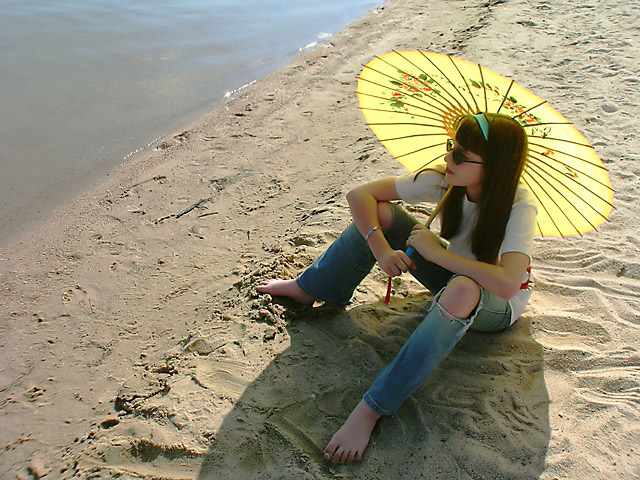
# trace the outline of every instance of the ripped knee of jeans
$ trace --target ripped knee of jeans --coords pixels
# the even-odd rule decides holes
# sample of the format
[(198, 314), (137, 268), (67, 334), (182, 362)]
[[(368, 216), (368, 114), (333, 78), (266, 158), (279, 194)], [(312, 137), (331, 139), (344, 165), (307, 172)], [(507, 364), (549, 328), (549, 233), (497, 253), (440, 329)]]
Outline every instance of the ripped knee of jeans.
[(445, 319), (453, 323), (458, 323), (464, 326), (471, 325), (471, 318), (458, 318), (451, 314), (443, 307), (436, 301), (434, 301), (434, 306), (431, 308), (438, 308), (440, 315)]
[(482, 310), (484, 303), (484, 292), (481, 288), (480, 298), (477, 305), (471, 313), (467, 318), (460, 318), (453, 315), (446, 310), (439, 302), (440, 297), (444, 291), (444, 287), (434, 298), (431, 306), (429, 311), (437, 307), (439, 312), (441, 316), (451, 322), (455, 322), (467, 327), (471, 325), (478, 314)]

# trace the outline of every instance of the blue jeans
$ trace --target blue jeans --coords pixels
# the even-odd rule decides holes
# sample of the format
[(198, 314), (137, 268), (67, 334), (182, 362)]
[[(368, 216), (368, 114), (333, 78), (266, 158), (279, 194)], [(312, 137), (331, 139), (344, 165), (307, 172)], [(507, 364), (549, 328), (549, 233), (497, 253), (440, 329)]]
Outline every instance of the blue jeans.
[[(470, 328), (488, 332), (499, 331), (510, 325), (511, 311), (509, 302), (481, 288), (479, 304), (467, 319), (455, 318), (439, 306), (438, 300), (444, 288), (454, 275), (449, 271), (415, 253), (412, 258), (418, 268), (409, 272), (431, 292), (438, 292), (427, 315), (407, 341), (393, 361), (381, 371), (371, 387), (363, 397), (368, 406), (378, 414), (387, 415), (395, 413), (407, 397), (411, 394), (424, 382)], [(332, 245), (309, 267), (297, 279), (298, 286), (307, 294), (317, 299), (336, 304), (348, 303), (355, 289), (374, 266), (376, 261), (367, 244), (353, 222)], [(392, 205), (393, 217), (390, 228), (383, 232), (392, 249), (405, 250), (407, 239), (417, 221), (398, 206)]]

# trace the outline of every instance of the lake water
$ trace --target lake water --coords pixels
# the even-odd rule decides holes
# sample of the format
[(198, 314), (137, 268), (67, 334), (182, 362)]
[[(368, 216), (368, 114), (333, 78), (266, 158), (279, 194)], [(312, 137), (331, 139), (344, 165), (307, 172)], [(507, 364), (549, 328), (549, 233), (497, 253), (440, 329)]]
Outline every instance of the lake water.
[(211, 109), (224, 98), (224, 94), (289, 63), (302, 48), (332, 35), (382, 2), (378, 0), (325, 0), (318, 2), (299, 0), (44, 0), (0, 0), (0, 243), (5, 242), (87, 187), (98, 178), (121, 163), (129, 154), (174, 131)]

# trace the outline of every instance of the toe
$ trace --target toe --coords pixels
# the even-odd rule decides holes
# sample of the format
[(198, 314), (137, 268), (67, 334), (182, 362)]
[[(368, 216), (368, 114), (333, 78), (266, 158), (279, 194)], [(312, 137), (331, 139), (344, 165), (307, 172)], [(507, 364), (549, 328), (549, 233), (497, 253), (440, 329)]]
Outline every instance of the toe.
[(348, 451), (345, 459), (345, 463), (349, 464), (353, 463), (355, 455), (356, 452), (350, 451)]
[(347, 454), (342, 448), (339, 448), (334, 454), (333, 458), (333, 462), (337, 464), (341, 464), (345, 463), (345, 461)]
[(338, 443), (332, 440), (325, 448), (324, 453), (324, 458), (329, 461), (334, 460), (335, 462), (335, 453), (338, 447)]

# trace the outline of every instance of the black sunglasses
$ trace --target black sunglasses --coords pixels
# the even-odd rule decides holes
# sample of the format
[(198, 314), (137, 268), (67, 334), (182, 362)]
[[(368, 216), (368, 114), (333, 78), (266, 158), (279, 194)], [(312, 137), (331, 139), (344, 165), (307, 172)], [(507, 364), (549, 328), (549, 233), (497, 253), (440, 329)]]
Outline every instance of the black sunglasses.
[(460, 147), (456, 148), (452, 139), (447, 139), (446, 146), (447, 152), (453, 152), (453, 160), (456, 165), (459, 165), (464, 162), (469, 163), (482, 165), (484, 163), (482, 162), (472, 160), (468, 160), (465, 156), (463, 152), (464, 152)]

